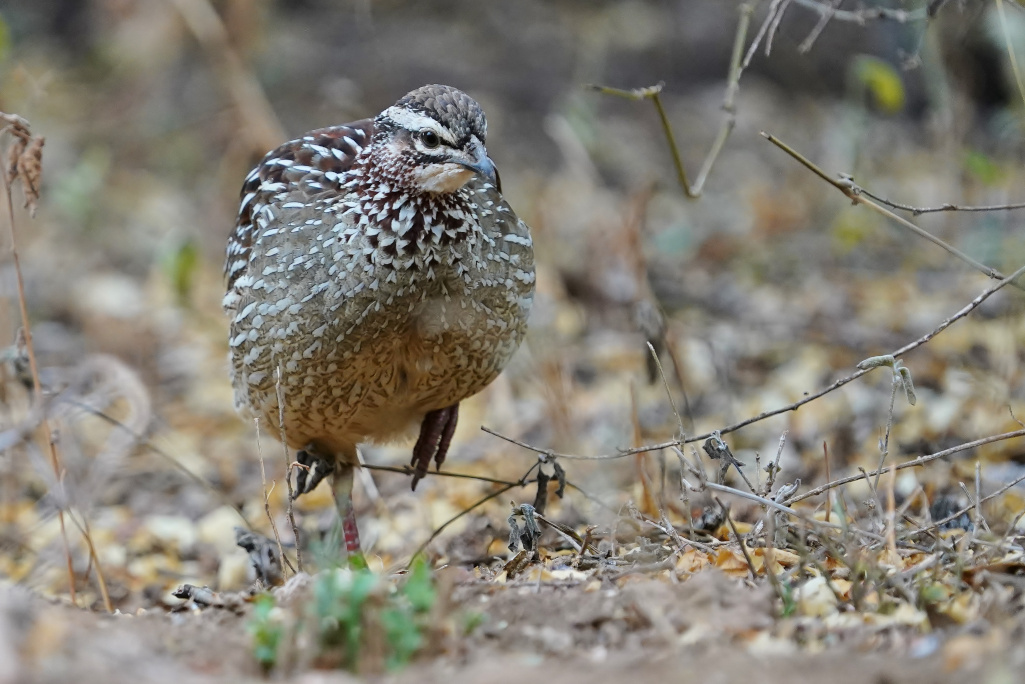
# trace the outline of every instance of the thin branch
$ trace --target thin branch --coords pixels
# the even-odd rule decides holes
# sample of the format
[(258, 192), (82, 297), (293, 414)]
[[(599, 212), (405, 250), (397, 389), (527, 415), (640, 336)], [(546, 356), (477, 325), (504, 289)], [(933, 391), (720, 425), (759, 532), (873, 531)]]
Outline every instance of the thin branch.
[(673, 160), (679, 184), (688, 198), (695, 199), (700, 196), (699, 192), (691, 186), (684, 168), (672, 127), (661, 101), (660, 94), (664, 86), (664, 81), (652, 86), (627, 90), (598, 85), (589, 85), (592, 89), (603, 94), (621, 97), (634, 100), (648, 99), (652, 101), (659, 116)]
[[(976, 508), (976, 503), (971, 504), (952, 514), (926, 527), (915, 530), (912, 534), (926, 533), (940, 528), (944, 525), (957, 519)], [(1025, 481), (1025, 475), (1023, 475), (1007, 483), (989, 495), (981, 498), (978, 503), (981, 504), (991, 500), (999, 496), (1013, 487)], [(1014, 529), (1013, 523), (1010, 529)]]
[[(282, 380), (282, 368), (279, 363), (276, 368), (275, 387), (276, 397), (278, 404), (278, 409), (280, 440), (285, 464), (285, 479), (287, 490), (286, 516), (292, 530), (295, 543), (296, 555), (296, 564), (298, 573), (303, 572), (303, 563), (301, 547), (301, 539), (294, 513), (294, 494), (291, 475), (293, 468), (286, 437), (284, 410), (284, 398)], [(261, 472), (263, 468), (262, 455), (261, 457)]]
[(105, 610), (110, 613), (114, 613), (114, 608), (110, 598), (108, 587), (96, 549), (91, 536), (87, 519), (83, 516), (82, 521), (79, 521), (69, 507), (68, 516), (72, 523), (79, 531), (86, 543), (92, 565), (95, 567), (97, 582)]
[(723, 113), (719, 129), (694, 184), (689, 183), (672, 127), (660, 96), (665, 84), (659, 83), (653, 86), (628, 90), (596, 85), (588, 86), (603, 94), (634, 100), (648, 99), (653, 103), (660, 120), (673, 161), (679, 183), (686, 197), (695, 199), (701, 196), (705, 183), (736, 122), (736, 112), (735, 101), (741, 75), (745, 66), (742, 62), (743, 48), (749, 28), (755, 2), (745, 2), (739, 6), (739, 18), (733, 44), (727, 78), (727, 84), (721, 108)]
[(712, 482), (705, 482), (704, 486), (710, 489), (741, 497), (790, 515), (807, 524), (819, 527), (843, 531), (850, 530), (873, 540), (885, 543), (885, 538), (873, 533), (848, 526), (816, 520), (792, 508), (756, 494), (724, 485), (720, 485)]
[(730, 508), (719, 499), (713, 496), (713, 500), (718, 504), (741, 550), (747, 564), (752, 580), (757, 582), (757, 573), (750, 555), (742, 538), (730, 514)]
[(542, 449), (497, 432), (485, 426), (481, 426), (481, 430), (498, 438), (535, 453), (547, 459), (560, 459), (593, 461), (612, 460), (673, 447), (678, 447), (685, 443), (695, 441), (695, 439), (679, 440), (673, 440), (656, 444), (621, 450), (614, 454), (598, 455), (581, 455), (560, 453), (550, 449)]
[[(993, 435), (959, 445), (905, 462), (867, 473), (868, 476), (877, 476), (895, 470), (921, 466), (935, 460), (987, 444), (1025, 436), (1025, 428), (1015, 431)], [(861, 473), (838, 479), (820, 486), (791, 499), (790, 503), (792, 504), (817, 495), (833, 488), (864, 478)]]
[[(765, 412), (725, 427), (698, 435), (665, 442), (622, 450), (612, 454), (596, 455), (567, 454), (537, 447), (497, 432), (485, 426), (481, 427), (482, 431), (515, 445), (533, 452), (546, 459), (587, 460), (597, 461), (618, 459), (641, 453), (676, 447), (704, 440), (714, 436), (730, 433), (760, 421), (795, 410), (871, 372), (872, 368), (866, 368), (839, 379), (823, 389), (803, 397), (799, 400), (785, 406)], [(946, 329), (956, 321), (966, 316), (983, 302), (1006, 285), (1010, 284), (1025, 273), (1025, 264), (1013, 273), (990, 286), (957, 312), (943, 321), (935, 328), (921, 337), (889, 354), (897, 358), (923, 345)], [(883, 469), (872, 473), (887, 472)], [(1006, 433), (1011, 436), (1017, 433)], [(848, 482), (858, 478), (850, 478)]]
[[(765, 38), (778, 14), (780, 13), (780, 6), (783, 0), (772, 0), (766, 16), (747, 51), (742, 64), (742, 69), (746, 69), (750, 64), (759, 46)], [(767, 42), (766, 55), (771, 52), (771, 39)]]
[(838, 10), (831, 6), (817, 0), (794, 0), (795, 3), (803, 7), (817, 12), (821, 15), (829, 14), (831, 18), (838, 21), (854, 23), (862, 26), (873, 20), (888, 20), (901, 23), (924, 20), (929, 16), (926, 7), (910, 11), (883, 7), (873, 7), (856, 10)]
[(910, 212), (914, 216), (931, 213), (942, 212), (984, 212), (1007, 211), (1025, 208), (1025, 202), (1008, 204), (996, 205), (965, 206), (948, 203), (933, 207), (917, 207), (893, 201), (869, 191), (861, 186), (853, 185), (856, 191), (877, 201), (898, 210)]
[[(519, 486), (521, 482), (514, 482), (493, 478), (471, 474), (459, 473), (437, 470), (439, 471), (429, 471), (424, 475), (468, 479), (490, 483), (511, 486)], [(398, 466), (384, 466), (378, 465), (364, 464), (361, 466), (369, 470), (400, 473), (408, 476), (412, 476), (417, 473), (410, 465)]]
[(526, 479), (534, 469), (538, 467), (539, 463), (535, 463), (524, 475), (520, 481), (509, 483), (477, 501), (448, 520), (434, 530), (431, 534), (414, 552), (411, 557), (410, 563), (425, 550), (428, 545), (445, 529), (450, 525), (465, 515), (471, 512), (482, 505), (515, 487), (524, 487), (536, 481)]
[[(893, 367), (894, 372), (891, 381), (891, 395), (888, 410), (886, 427), (880, 450), (880, 457), (877, 470), (880, 470), (885, 464), (889, 451), (889, 442), (894, 420), (894, 415), (895, 399), (899, 385), (900, 377), (896, 370), (896, 363)], [(878, 490), (879, 484), (879, 476), (877, 475), (872, 488)]]
[(208, 0), (175, 0), (174, 3), (189, 29), (214, 63), (240, 117), (244, 123), (243, 132), (249, 139), (251, 147), (254, 151), (261, 153), (276, 146), (287, 137), (259, 82), (233, 48), (226, 28), (220, 17)]
[[(265, 513), (271, 527), (281, 561), (287, 565), (294, 575), (296, 571), (284, 553), (283, 547), (278, 530), (271, 511), (269, 497), (275, 484), (273, 481), (270, 489), (268, 489), (266, 475), (264, 459), (261, 446), (261, 438), (260, 420), (257, 416), (254, 420), (256, 429), (257, 449), (260, 466), (260, 470)], [(300, 541), (296, 538), (296, 547)]]
[[(981, 263), (968, 255), (909, 221), (863, 196), (856, 185), (847, 176), (838, 180), (831, 178), (819, 167), (775, 136), (763, 131), (762, 135), (801, 164), (842, 193), (855, 204), (861, 204), (905, 227), (921, 237), (935, 244), (954, 256), (993, 279), (1003, 279), (1004, 275), (998, 271)], [(1017, 284), (1013, 284), (1020, 289), (1025, 288)]]
[(808, 53), (812, 48), (826, 26), (835, 16), (838, 9), (844, 0), (830, 0), (824, 11), (820, 11), (820, 18), (816, 25), (802, 43), (798, 46), (798, 52), (802, 54)]

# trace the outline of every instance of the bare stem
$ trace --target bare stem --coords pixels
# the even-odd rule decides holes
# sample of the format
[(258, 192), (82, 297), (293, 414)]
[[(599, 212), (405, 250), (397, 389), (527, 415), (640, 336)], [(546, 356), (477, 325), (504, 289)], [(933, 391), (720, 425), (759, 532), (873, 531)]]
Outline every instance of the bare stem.
[(490, 494), (480, 499), (451, 518), (434, 530), (431, 534), (416, 550), (412, 555), (410, 563), (425, 550), (428, 545), (445, 529), (454, 522), (482, 505), (515, 487), (526, 486), (537, 480), (527, 480), (528, 477), (539, 464), (535, 463), (524, 475), (520, 481), (506, 484)]
[(260, 465), (261, 479), (266, 516), (270, 524), (282, 563), (287, 564), (295, 575), (295, 569), (285, 555), (279, 533), (271, 511), (269, 497), (274, 485), (273, 482), (270, 489), (268, 489), (266, 475), (264, 458), (262, 453), (261, 442), (260, 438), (261, 434), (259, 418), (255, 418), (254, 421), (256, 429), (257, 448)]
[(745, 2), (739, 6), (739, 18), (735, 33), (727, 79), (727, 84), (722, 105), (722, 119), (716, 136), (693, 185), (689, 181), (670, 121), (663, 105), (660, 95), (664, 87), (664, 82), (653, 86), (628, 90), (596, 85), (589, 86), (600, 93), (635, 100), (647, 99), (653, 102), (665, 135), (680, 186), (687, 198), (695, 199), (701, 196), (705, 183), (736, 122), (735, 100), (744, 66), (742, 61), (743, 51), (755, 2)]
[(303, 564), (301, 546), (301, 539), (298, 526), (295, 519), (293, 503), (294, 499), (291, 474), (293, 467), (288, 448), (285, 431), (283, 386), (282, 379), (282, 369), (279, 363), (276, 369), (276, 396), (278, 404), (280, 438), (285, 462), (285, 478), (287, 490), (287, 502), (286, 515), (293, 533), (293, 537), (295, 541), (297, 572), (303, 572)]
[[(935, 244), (954, 256), (993, 279), (1002, 279), (1006, 277), (998, 271), (985, 265), (911, 222), (868, 199), (861, 193), (860, 188), (848, 178), (838, 180), (831, 178), (819, 167), (778, 138), (768, 133), (762, 132), (764, 137), (843, 194), (854, 204), (861, 204), (901, 225), (923, 238)], [(1012, 283), (1016, 288), (1025, 289), (1016, 283)]]
[[(3, 178), (9, 221), (9, 231), (12, 257), (15, 271), (19, 308), (36, 402), (42, 403), (43, 396), (34, 347), (19, 254), (17, 246), (11, 182), (6, 172), (0, 173)], [(71, 551), (67, 536), (63, 507), (66, 497), (62, 494), (57, 497), (62, 502), (57, 511), (66, 560), (69, 583), (69, 592), (72, 604), (77, 604), (74, 570)], [(62, 467), (54, 437), (44, 408), (41, 424), (45, 433), (52, 467), (55, 477), (55, 486), (63, 488)], [(0, 132), (8, 131), (9, 126), (5, 126)], [(87, 545), (92, 545), (91, 539), (87, 539)]]
[[(932, 461), (987, 444), (1025, 436), (1025, 428), (1020, 430), (989, 436), (955, 446), (941, 451), (867, 473), (868, 476), (877, 476), (891, 471), (921, 466)], [(820, 486), (791, 499), (790, 503), (792, 504), (817, 495), (834, 488), (863, 478), (865, 475), (859, 474), (838, 479)]]
[(947, 203), (934, 207), (917, 207), (893, 201), (879, 195), (875, 194), (864, 188), (860, 188), (861, 193), (883, 204), (895, 209), (909, 212), (915, 216), (931, 213), (944, 212), (984, 212), (1007, 211), (1025, 208), (1025, 202), (997, 205), (990, 205), (970, 206)]

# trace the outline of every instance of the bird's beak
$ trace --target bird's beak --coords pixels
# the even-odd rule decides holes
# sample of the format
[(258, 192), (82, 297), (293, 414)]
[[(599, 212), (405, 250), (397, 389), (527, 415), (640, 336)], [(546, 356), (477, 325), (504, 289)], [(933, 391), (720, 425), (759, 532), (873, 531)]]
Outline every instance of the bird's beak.
[(469, 150), (473, 157), (473, 161), (460, 161), (459, 163), (466, 168), (473, 171), (490, 182), (494, 186), (498, 186), (497, 172), (492, 160), (488, 157), (486, 147), (474, 138), (471, 143)]

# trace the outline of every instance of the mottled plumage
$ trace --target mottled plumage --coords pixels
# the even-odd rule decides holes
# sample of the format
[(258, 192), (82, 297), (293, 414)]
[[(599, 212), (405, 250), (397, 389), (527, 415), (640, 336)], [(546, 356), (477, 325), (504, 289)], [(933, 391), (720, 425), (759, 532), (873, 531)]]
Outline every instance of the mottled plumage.
[(335, 491), (341, 512), (351, 521), (349, 491), (358, 442), (387, 440), (407, 435), (423, 422), (413, 464), (422, 472), (431, 458), (440, 464), (455, 425), (457, 402), (480, 391), (497, 376), (520, 344), (533, 296), (534, 278), (532, 245), (528, 229), (502, 198), (495, 170), (485, 151), (486, 119), (477, 102), (452, 87), (432, 85), (413, 91), (372, 120), (319, 129), (271, 151), (245, 179), (236, 229), (228, 241), (226, 271), (229, 288), (223, 304), (231, 319), (230, 356), (236, 406), (278, 436), (280, 413), (287, 445), (305, 451), (310, 462), (335, 467)]

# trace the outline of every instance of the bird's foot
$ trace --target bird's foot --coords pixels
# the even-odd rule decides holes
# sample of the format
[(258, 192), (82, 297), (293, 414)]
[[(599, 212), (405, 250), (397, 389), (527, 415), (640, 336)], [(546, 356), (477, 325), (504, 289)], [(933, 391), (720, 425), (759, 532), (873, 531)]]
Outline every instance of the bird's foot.
[(297, 469), (296, 488), (293, 494), (293, 500), (304, 494), (311, 492), (326, 477), (335, 471), (335, 459), (327, 458), (311, 450), (304, 449), (297, 451), (296, 460), (300, 467)]
[(414, 448), (411, 462), (414, 472), (412, 482), (412, 488), (414, 491), (418, 483), (427, 473), (432, 459), (439, 470), (446, 457), (458, 419), (458, 404), (448, 407), (428, 412), (423, 419), (419, 437)]

